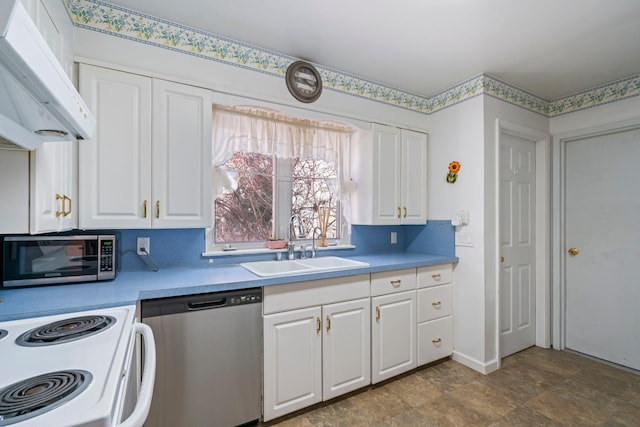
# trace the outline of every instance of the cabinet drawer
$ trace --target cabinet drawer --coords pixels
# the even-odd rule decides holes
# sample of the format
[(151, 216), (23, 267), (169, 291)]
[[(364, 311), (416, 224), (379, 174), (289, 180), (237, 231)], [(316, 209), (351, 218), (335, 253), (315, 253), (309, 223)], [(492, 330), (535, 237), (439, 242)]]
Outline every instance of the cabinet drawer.
[(263, 287), (263, 310), (265, 315), (267, 314), (346, 301), (369, 297), (369, 274), (360, 275), (291, 283), (287, 284), (267, 286)]
[(451, 315), (453, 311), (453, 287), (452, 283), (447, 285), (438, 286), (418, 290), (418, 322), (423, 322)]
[(405, 269), (386, 272), (375, 273), (371, 274), (371, 295), (373, 296), (382, 295), (399, 292), (416, 289), (416, 269)]
[(450, 263), (445, 265), (438, 265), (418, 268), (417, 273), (417, 278), (418, 288), (422, 288), (450, 283), (452, 280), (452, 266)]
[(453, 317), (446, 317), (435, 320), (418, 324), (418, 329), (417, 334), (418, 338), (417, 362), (418, 366), (446, 357), (452, 354), (453, 350)]

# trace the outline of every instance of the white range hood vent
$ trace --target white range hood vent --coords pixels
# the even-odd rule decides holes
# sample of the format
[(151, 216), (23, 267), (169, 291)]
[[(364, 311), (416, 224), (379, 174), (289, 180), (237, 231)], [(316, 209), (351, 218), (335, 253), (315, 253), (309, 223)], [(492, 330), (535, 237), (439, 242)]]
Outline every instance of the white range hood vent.
[(34, 24), (19, 0), (1, 0), (0, 5), (0, 148), (6, 148), (34, 150), (41, 142), (83, 139), (92, 138), (96, 123), (93, 116)]

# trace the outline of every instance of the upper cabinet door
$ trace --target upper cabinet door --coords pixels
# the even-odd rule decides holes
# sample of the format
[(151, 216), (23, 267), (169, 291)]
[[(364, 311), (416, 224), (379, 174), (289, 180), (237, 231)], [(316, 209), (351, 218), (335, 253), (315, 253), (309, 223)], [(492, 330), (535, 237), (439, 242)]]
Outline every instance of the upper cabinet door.
[(397, 224), (400, 218), (401, 172), (401, 134), (400, 129), (382, 125), (372, 124), (373, 136), (373, 176), (375, 189), (373, 193), (373, 217), (374, 224)]
[(211, 172), (212, 100), (211, 91), (204, 89), (161, 80), (153, 79), (153, 147), (152, 151), (153, 177), (153, 227), (167, 228), (182, 227), (211, 227)]
[(402, 162), (401, 171), (402, 183), (401, 187), (402, 215), (402, 224), (425, 224), (427, 216), (427, 135), (423, 133), (402, 129)]
[(34, 234), (70, 230), (78, 227), (76, 187), (77, 177), (77, 160), (76, 141), (44, 142), (35, 150), (30, 153), (30, 233)]
[(81, 200), (79, 223), (80, 228), (149, 228), (151, 223), (151, 111), (152, 81), (148, 77), (80, 64), (80, 93), (97, 119), (97, 128), (93, 139), (79, 142), (79, 196)]

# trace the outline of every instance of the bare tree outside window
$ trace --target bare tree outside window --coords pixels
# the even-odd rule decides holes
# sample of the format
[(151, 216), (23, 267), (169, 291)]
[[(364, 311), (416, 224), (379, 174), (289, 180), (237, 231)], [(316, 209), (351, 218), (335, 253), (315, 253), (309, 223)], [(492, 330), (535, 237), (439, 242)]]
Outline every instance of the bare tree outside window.
[(238, 152), (224, 164), (224, 169), (236, 171), (237, 179), (237, 188), (232, 192), (218, 195), (215, 201), (215, 243), (266, 241), (272, 236), (273, 228), (273, 190), (274, 160), (273, 156), (255, 153)]
[[(224, 164), (224, 170), (235, 171), (237, 187), (234, 191), (222, 193), (215, 198), (215, 228), (214, 239), (216, 243), (264, 242), (274, 236), (274, 220), (278, 215), (274, 210), (274, 176), (291, 181), (292, 194), (281, 197), (291, 197), (291, 213), (300, 215), (305, 230), (309, 233), (318, 226), (318, 208), (330, 208), (329, 224), (326, 237), (330, 239), (340, 238), (339, 233), (340, 227), (339, 196), (336, 192), (337, 184), (337, 173), (334, 163), (313, 159), (303, 159), (297, 158), (290, 162), (283, 163), (291, 166), (291, 170), (277, 170), (277, 163), (273, 156), (255, 153), (238, 152)], [(288, 220), (288, 212), (280, 214), (281, 219)]]
[(326, 238), (332, 239), (339, 238), (339, 198), (332, 187), (336, 189), (337, 175), (335, 164), (321, 160), (295, 158), (293, 166), (292, 181), (292, 213), (300, 215), (305, 229), (310, 233), (319, 226), (318, 215), (319, 208), (330, 208), (329, 224), (327, 230)]

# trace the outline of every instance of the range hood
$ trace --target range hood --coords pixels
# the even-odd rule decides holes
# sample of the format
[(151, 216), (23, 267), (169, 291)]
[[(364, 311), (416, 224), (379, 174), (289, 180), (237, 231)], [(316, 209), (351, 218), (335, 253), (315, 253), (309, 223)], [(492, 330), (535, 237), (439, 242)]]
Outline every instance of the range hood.
[(19, 0), (0, 0), (0, 148), (34, 150), (41, 142), (83, 139), (92, 138), (96, 124), (95, 119), (59, 63)]

